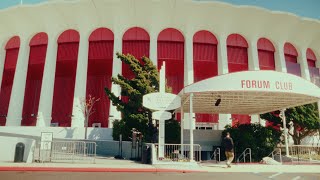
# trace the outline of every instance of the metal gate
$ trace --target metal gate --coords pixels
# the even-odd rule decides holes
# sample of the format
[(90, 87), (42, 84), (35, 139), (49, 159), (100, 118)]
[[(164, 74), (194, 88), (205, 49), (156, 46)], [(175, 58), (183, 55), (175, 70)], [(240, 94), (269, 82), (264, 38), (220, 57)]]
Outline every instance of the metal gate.
[(34, 161), (37, 162), (82, 162), (86, 162), (95, 163), (96, 155), (96, 143), (94, 142), (82, 141), (53, 141), (49, 142), (44, 141), (36, 143), (36, 147), (34, 153)]

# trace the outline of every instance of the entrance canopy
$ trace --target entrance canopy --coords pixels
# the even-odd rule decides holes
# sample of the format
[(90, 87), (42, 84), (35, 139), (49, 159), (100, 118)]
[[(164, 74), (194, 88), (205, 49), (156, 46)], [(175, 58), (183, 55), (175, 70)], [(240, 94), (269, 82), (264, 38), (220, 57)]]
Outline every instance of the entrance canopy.
[[(178, 94), (181, 98), (181, 106), (184, 112), (190, 112), (190, 100), (189, 96), (193, 93), (192, 100), (193, 112), (198, 113), (215, 114), (213, 113), (232, 114), (259, 114), (306, 104), (316, 102), (320, 100), (320, 88), (308, 81), (300, 77), (286, 73), (271, 71), (242, 71), (244, 72), (239, 72), (221, 75), (204, 80), (198, 82), (185, 87)], [(180, 112), (180, 109), (175, 110)]]

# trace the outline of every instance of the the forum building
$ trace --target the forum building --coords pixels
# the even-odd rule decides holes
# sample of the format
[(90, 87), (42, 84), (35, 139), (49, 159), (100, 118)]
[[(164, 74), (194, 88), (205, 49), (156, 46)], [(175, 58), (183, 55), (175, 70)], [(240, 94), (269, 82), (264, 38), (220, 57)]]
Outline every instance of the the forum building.
[[(84, 118), (80, 109), (80, 101), (90, 95), (101, 99), (95, 106), (96, 112), (90, 116), (89, 127), (100, 127), (106, 138), (111, 138), (108, 128), (112, 128), (112, 122), (117, 119), (121, 119), (121, 114), (111, 104), (104, 91), (104, 87), (110, 88), (115, 94), (120, 95), (121, 88), (111, 83), (111, 77), (122, 73), (125, 77), (132, 77), (133, 73), (115, 56), (116, 52), (129, 53), (138, 58), (148, 56), (159, 69), (165, 60), (167, 85), (172, 87), (173, 93), (177, 94), (186, 86), (213, 77), (243, 71), (255, 72), (268, 70), (292, 74), (319, 85), (320, 33), (320, 21), (302, 18), (292, 14), (281, 12), (274, 12), (256, 7), (238, 6), (217, 2), (198, 2), (190, 0), (91, 0), (80, 0), (78, 1), (51, 1), (35, 5), (22, 5), (0, 10), (0, 80), (1, 84), (0, 95), (0, 125), (3, 132), (38, 134), (43, 128), (47, 131), (54, 128), (69, 127), (81, 134), (84, 127)], [(258, 114), (239, 114), (195, 113), (196, 129), (221, 130), (227, 124), (261, 122)], [(243, 86), (264, 87), (263, 81), (249, 84), (244, 81)], [(282, 84), (283, 88), (290, 89), (290, 85)], [(74, 138), (81, 137), (75, 133)], [(58, 135), (64, 129), (57, 131)]]

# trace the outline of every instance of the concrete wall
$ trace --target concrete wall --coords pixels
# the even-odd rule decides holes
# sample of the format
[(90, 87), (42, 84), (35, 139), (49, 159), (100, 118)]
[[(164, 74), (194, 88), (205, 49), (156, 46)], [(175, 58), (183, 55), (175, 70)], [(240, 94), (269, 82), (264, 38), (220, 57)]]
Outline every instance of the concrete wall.
[[(194, 144), (200, 144), (202, 149), (202, 151), (212, 151), (214, 145), (215, 146), (220, 146), (221, 142), (221, 136), (222, 130), (194, 130)], [(190, 131), (188, 130), (184, 130), (184, 143), (186, 143), (186, 144), (190, 142)]]
[[(41, 132), (52, 132), (53, 134), (53, 138), (56, 139), (84, 139), (85, 129), (86, 128), (76, 127), (22, 127), (24, 126), (16, 127), (10, 126), (6, 126), (4, 127), (0, 127), (0, 134), (7, 136), (11, 134), (14, 134), (15, 136), (19, 135), (34, 136), (40, 138), (41, 134)], [(112, 129), (108, 128), (88, 128), (88, 130), (87, 134), (88, 140), (112, 140)]]
[(25, 146), (24, 152), (24, 156), (23, 161), (29, 163), (31, 163), (33, 158), (33, 149), (35, 145), (35, 139), (16, 137), (10, 137), (0, 136), (0, 144), (1, 150), (0, 157), (0, 161), (5, 162), (13, 162), (14, 160), (16, 144), (20, 142), (24, 144)]

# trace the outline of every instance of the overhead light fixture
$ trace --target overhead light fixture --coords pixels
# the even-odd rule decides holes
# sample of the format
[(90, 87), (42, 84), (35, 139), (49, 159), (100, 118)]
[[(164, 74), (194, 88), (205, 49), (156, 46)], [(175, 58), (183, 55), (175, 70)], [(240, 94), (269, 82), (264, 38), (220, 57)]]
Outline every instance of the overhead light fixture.
[(215, 103), (215, 106), (219, 106), (221, 102), (221, 96), (218, 96), (218, 97)]

